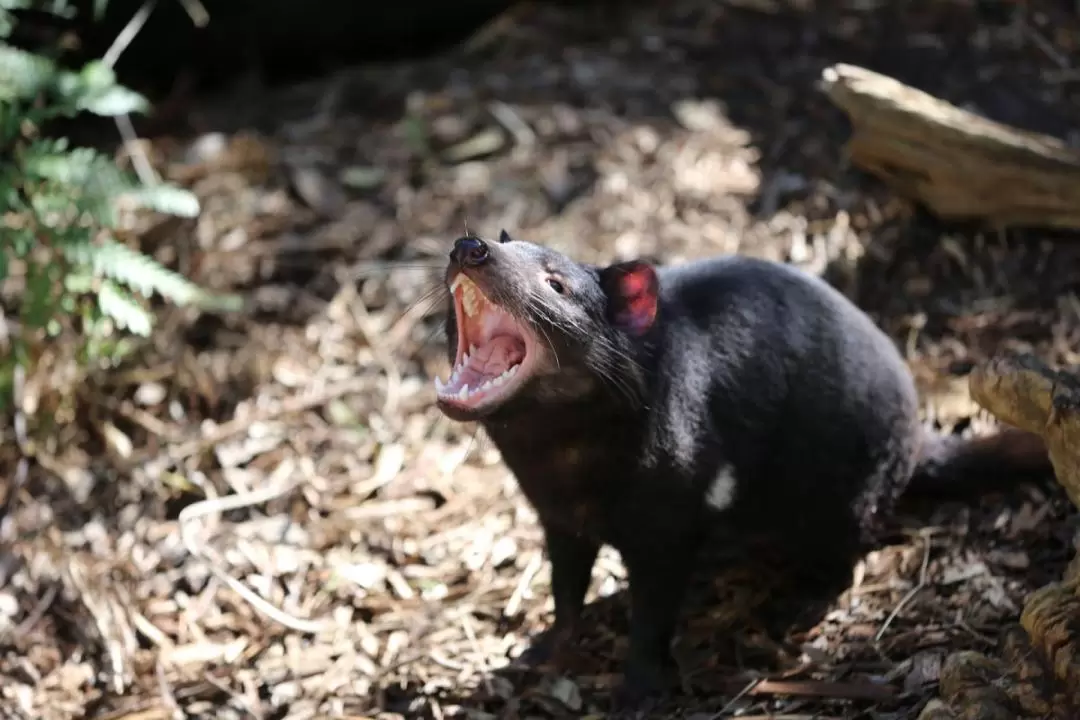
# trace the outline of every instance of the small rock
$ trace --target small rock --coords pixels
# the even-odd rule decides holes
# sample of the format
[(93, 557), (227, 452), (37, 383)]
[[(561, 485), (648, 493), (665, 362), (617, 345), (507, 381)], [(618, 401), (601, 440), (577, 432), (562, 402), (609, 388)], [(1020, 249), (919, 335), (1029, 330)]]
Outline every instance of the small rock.
[(107, 422), (103, 424), (102, 428), (107, 447), (122, 459), (128, 459), (131, 455), (133, 451), (133, 444), (130, 438), (121, 430), (111, 423)]
[(186, 159), (188, 163), (208, 163), (217, 160), (223, 156), (228, 146), (227, 137), (221, 132), (210, 132), (199, 137), (187, 148)]
[(311, 375), (309, 368), (291, 356), (283, 355), (276, 359), (272, 368), (273, 378), (286, 387), (294, 388), (303, 386), (310, 381)]
[(0, 618), (14, 618), (19, 610), (19, 605), (17, 600), (11, 593), (4, 591), (0, 591)]
[(555, 679), (550, 687), (549, 694), (560, 702), (570, 710), (575, 712), (581, 709), (582, 701), (580, 690), (574, 682), (566, 678), (559, 677)]
[(158, 405), (166, 399), (167, 392), (163, 384), (150, 382), (141, 384), (134, 394), (134, 399), (137, 404), (145, 407)]
[(518, 551), (516, 542), (510, 537), (503, 536), (496, 541), (491, 550), (490, 559), (492, 567), (498, 568), (504, 565), (513, 558), (516, 557)]

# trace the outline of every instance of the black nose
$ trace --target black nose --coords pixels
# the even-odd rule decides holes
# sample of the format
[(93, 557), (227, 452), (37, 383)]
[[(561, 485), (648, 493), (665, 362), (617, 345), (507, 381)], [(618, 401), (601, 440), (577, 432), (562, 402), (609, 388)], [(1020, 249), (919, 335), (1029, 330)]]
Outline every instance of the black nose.
[(489, 256), (489, 247), (482, 239), (472, 236), (467, 236), (457, 239), (449, 256), (461, 266), (478, 266), (486, 262)]

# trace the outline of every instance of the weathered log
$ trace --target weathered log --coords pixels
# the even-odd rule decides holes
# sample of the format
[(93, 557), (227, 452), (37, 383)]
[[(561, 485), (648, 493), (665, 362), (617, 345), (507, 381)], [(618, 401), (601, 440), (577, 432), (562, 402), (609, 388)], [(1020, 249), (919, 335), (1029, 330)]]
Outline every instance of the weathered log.
[[(974, 652), (962, 652), (950, 656), (943, 667), (940, 685), (941, 697), (925, 706), (919, 720), (1024, 720), (1044, 717), (1059, 720), (1080, 717), (1080, 554), (1070, 565), (1062, 581), (1042, 587), (1027, 598), (1019, 622), (1006, 630), (997, 658)], [(970, 376), (970, 388), (973, 399), (1005, 423), (1040, 434), (1045, 440), (1059, 481), (1066, 489), (1071, 499), (1080, 507), (1080, 377), (1053, 370), (1032, 356), (1002, 355), (977, 368)]]
[(974, 370), (968, 379), (973, 400), (999, 419), (1009, 424), (1042, 436), (1047, 445), (1057, 477), (1075, 504), (1080, 508), (1080, 379), (1069, 374), (1052, 370), (1032, 355), (1000, 355)]
[(1080, 228), (1080, 153), (1056, 138), (1011, 127), (974, 114), (889, 77), (855, 66), (839, 63), (823, 71), (823, 88), (831, 100), (849, 116), (854, 130), (847, 149), (853, 164), (881, 178), (897, 192), (921, 202), (933, 213), (945, 220), (980, 220), (993, 227), (1014, 226)]

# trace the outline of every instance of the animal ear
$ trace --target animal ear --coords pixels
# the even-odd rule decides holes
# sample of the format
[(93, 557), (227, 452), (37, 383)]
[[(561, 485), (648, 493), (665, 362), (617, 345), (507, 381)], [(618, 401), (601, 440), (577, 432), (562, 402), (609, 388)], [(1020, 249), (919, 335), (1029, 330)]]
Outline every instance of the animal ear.
[(617, 326), (634, 334), (641, 334), (650, 328), (655, 320), (658, 311), (659, 295), (659, 282), (654, 268), (651, 264), (641, 261), (629, 261), (608, 266), (600, 271), (600, 281), (608, 301), (609, 316)]
[(508, 232), (504, 229), (501, 228), (498, 240), (499, 243), (503, 243), (510, 242), (512, 239)]

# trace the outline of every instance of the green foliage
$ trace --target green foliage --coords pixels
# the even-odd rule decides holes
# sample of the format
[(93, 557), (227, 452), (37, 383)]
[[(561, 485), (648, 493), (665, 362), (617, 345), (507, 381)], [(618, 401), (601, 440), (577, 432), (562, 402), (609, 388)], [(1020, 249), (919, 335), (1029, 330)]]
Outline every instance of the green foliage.
[[(5, 42), (16, 22), (12, 10), (43, 4), (27, 0), (0, 0), (0, 290), (9, 281), (21, 277), (23, 289), (18, 298), (18, 333), (8, 339), (15, 350), (0, 358), (0, 410), (8, 404), (13, 368), (36, 357), (33, 347), (71, 330), (80, 341), (78, 356), (83, 363), (117, 362), (133, 345), (121, 332), (147, 337), (153, 329), (153, 317), (146, 304), (154, 293), (175, 304), (212, 309), (236, 308), (236, 298), (215, 296), (118, 240), (121, 204), (189, 218), (199, 213), (199, 201), (187, 191), (167, 184), (143, 185), (93, 148), (70, 148), (66, 139), (41, 136), (49, 121), (88, 112), (101, 116), (145, 112), (150, 105), (141, 95), (119, 84), (111, 67), (96, 60), (76, 72), (63, 69), (54, 60), (16, 48)], [(71, 9), (65, 0), (50, 0), (48, 10), (64, 14)], [(95, 13), (104, 3), (95, 2)]]

